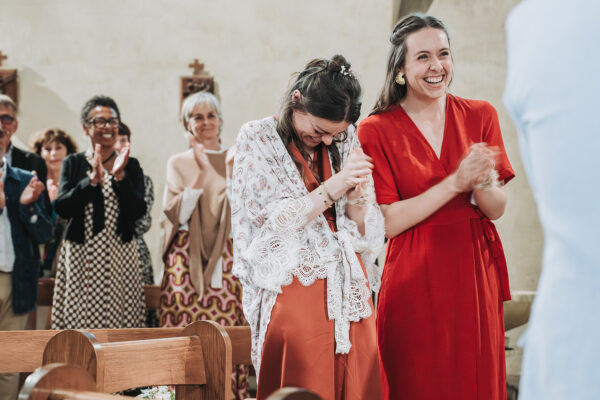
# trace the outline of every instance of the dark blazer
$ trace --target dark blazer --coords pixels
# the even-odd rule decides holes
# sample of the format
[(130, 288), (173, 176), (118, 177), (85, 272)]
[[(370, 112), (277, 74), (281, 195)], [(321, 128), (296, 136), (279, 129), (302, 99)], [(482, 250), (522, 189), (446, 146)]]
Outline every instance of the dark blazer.
[(11, 227), (11, 234), (15, 258), (12, 276), (13, 290), (12, 294), (13, 310), (14, 314), (22, 314), (31, 311), (35, 306), (38, 294), (38, 279), (40, 272), (41, 261), (34, 250), (38, 248), (36, 243), (44, 243), (49, 240), (52, 227), (48, 216), (45, 211), (44, 200), (42, 196), (34, 203), (30, 205), (24, 205), (19, 202), (21, 194), (32, 178), (33, 174), (21, 169), (7, 166), (7, 174), (4, 189), (6, 197), (6, 207)]
[[(58, 215), (68, 220), (66, 228), (66, 239), (78, 243), (83, 244), (85, 237), (84, 223), (85, 217), (85, 206), (91, 202), (93, 206), (93, 224), (92, 231), (94, 236), (104, 228), (104, 199), (101, 186), (92, 187), (88, 173), (92, 171), (85, 152), (68, 155), (63, 161), (62, 166), (58, 197), (54, 203), (54, 208)], [(135, 158), (130, 157), (126, 166), (124, 179), (118, 182), (112, 178), (112, 185), (119, 203), (119, 213), (117, 219), (117, 231), (123, 243), (128, 242), (134, 237), (134, 223), (146, 213), (146, 205), (144, 199), (144, 187), (143, 172), (138, 162)]]
[(47, 174), (47, 169), (46, 165), (44, 161), (41, 157), (34, 153), (27, 151), (22, 150), (18, 148), (11, 144), (11, 166), (22, 169), (28, 171), (36, 171), (39, 180), (45, 184), (46, 184)]

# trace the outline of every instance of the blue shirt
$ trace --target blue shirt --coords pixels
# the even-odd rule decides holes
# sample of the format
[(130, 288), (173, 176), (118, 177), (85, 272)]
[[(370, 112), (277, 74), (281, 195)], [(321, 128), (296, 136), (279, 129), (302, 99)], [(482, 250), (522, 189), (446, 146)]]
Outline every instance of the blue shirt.
[(600, 3), (588, 0), (525, 0), (513, 9), (507, 20), (507, 80), (503, 99), (518, 129), (522, 159), (536, 200), (545, 238), (542, 273), (528, 328), (524, 338), (524, 353), (519, 400), (600, 399), (600, 284), (600, 247), (598, 230), (600, 226), (600, 168), (598, 164), (600, 148), (600, 81), (598, 74), (600, 63)]

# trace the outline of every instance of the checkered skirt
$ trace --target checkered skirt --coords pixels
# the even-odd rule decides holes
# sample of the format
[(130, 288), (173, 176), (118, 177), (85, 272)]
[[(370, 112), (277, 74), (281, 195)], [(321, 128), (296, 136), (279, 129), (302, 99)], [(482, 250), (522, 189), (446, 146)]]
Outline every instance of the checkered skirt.
[(91, 203), (85, 205), (85, 240), (82, 245), (65, 239), (59, 257), (54, 293), (51, 321), (52, 329), (134, 328), (144, 326), (145, 316), (145, 303), (141, 273), (139, 266), (137, 243), (135, 239), (123, 244), (117, 233), (118, 200), (112, 187), (110, 175), (105, 173), (102, 189), (105, 211), (105, 228), (93, 237), (92, 232), (92, 215), (93, 207)]

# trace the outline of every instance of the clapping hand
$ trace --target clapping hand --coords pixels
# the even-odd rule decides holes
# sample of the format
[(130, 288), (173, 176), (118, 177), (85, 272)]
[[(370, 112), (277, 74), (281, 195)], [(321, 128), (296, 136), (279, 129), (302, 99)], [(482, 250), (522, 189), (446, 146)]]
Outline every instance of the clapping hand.
[(209, 170), (213, 169), (212, 165), (209, 160), (205, 152), (205, 148), (194, 136), (190, 136), (189, 141), (190, 147), (192, 148), (194, 157), (197, 164), (200, 170), (197, 178), (193, 185), (193, 188), (198, 189), (203, 187), (207, 174)]
[(33, 171), (34, 176), (31, 179), (29, 183), (25, 188), (22, 193), (20, 199), (20, 203), (24, 205), (28, 205), (33, 203), (38, 200), (41, 194), (45, 189), (44, 185), (37, 177), (36, 173)]
[(58, 187), (57, 183), (55, 183), (53, 179), (48, 179), (47, 181), (47, 185), (48, 195), (51, 202), (53, 202), (58, 196)]
[(472, 191), (478, 185), (487, 179), (495, 168), (495, 162), (499, 154), (498, 148), (488, 146), (484, 143), (476, 143), (470, 147), (469, 153), (460, 163), (456, 172), (456, 181), (457, 189), (461, 192), (467, 192)]
[(126, 143), (121, 150), (113, 164), (112, 175), (118, 180), (122, 180), (124, 176), (124, 170), (128, 162), (130, 151), (130, 144)]

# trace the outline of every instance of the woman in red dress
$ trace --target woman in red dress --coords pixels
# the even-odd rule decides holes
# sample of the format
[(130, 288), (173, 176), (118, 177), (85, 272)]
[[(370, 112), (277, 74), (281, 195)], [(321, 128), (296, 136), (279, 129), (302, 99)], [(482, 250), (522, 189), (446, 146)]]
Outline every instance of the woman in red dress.
[(452, 77), (453, 65), (447, 32), (442, 22), (432, 16), (412, 15), (398, 22), (391, 36), (392, 46), (385, 85), (373, 112), (359, 125), (358, 132), (364, 151), (374, 159), (374, 177), (377, 200), (386, 219), (386, 234), (389, 239), (378, 305), (377, 326), (384, 398), (420, 400), (477, 399), (495, 400), (506, 399), (505, 374), (503, 301), (510, 299), (506, 263), (500, 241), (491, 220), (499, 218), (504, 212), (507, 199), (503, 186), (515, 176), (505, 153), (496, 110), (487, 102), (460, 98), (447, 93)]

